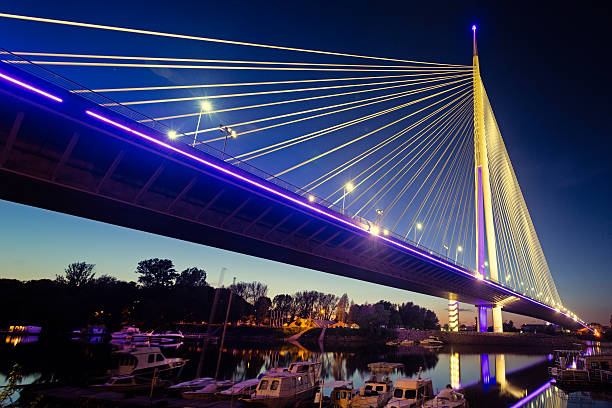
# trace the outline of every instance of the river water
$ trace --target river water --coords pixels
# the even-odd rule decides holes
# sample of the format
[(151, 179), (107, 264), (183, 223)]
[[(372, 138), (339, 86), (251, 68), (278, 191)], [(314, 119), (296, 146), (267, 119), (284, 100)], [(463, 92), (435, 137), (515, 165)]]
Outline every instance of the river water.
[[(253, 377), (273, 367), (284, 367), (295, 361), (322, 361), (322, 376), (326, 382), (334, 380), (352, 381), (358, 389), (369, 375), (367, 364), (380, 361), (402, 363), (404, 368), (395, 370), (391, 375), (392, 379), (415, 376), (422, 366), (422, 376), (431, 378), (435, 393), (449, 384), (465, 393), (471, 408), (490, 407), (526, 407), (537, 408), (612, 407), (612, 395), (575, 392), (568, 394), (550, 384), (547, 370), (553, 355), (543, 352), (531, 352), (527, 348), (507, 349), (479, 349), (468, 347), (446, 347), (437, 351), (416, 347), (384, 347), (336, 348), (332, 351), (322, 350), (317, 346), (308, 348), (298, 344), (285, 343), (278, 345), (244, 344), (226, 346), (223, 351), (218, 378), (239, 381)], [(58, 338), (17, 338), (7, 337), (0, 343), (0, 387), (6, 384), (8, 374), (13, 364), (18, 363), (23, 377), (22, 383), (58, 383), (82, 387), (95, 382), (94, 378), (103, 375), (110, 363), (111, 345), (98, 339), (80, 341)], [(196, 343), (184, 343), (175, 348), (164, 348), (166, 356), (179, 356), (190, 360), (179, 375), (182, 380), (192, 379), (196, 375), (202, 348)], [(212, 346), (205, 353), (200, 375), (214, 377), (219, 351)]]

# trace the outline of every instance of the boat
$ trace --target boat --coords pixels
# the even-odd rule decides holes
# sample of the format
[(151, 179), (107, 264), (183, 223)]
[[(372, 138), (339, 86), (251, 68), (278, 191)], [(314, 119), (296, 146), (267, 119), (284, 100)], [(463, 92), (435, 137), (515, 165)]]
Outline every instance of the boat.
[(419, 344), (420, 345), (424, 347), (442, 347), (445, 343), (439, 338), (435, 336), (429, 336), (429, 338), (420, 341)]
[[(333, 408), (351, 408), (353, 398), (355, 391), (353, 387), (353, 382), (343, 381), (332, 381), (330, 382), (324, 382), (321, 386), (322, 390), (316, 393), (314, 403), (308, 405), (312, 408), (320, 407), (318, 406)], [(323, 395), (323, 399), (321, 402), (321, 395), (325, 388), (332, 388), (329, 397)]]
[(558, 360), (560, 364), (556, 367), (549, 367), (549, 374), (557, 385), (563, 388), (578, 388), (588, 386), (603, 387), (612, 387), (612, 354), (598, 354), (594, 355), (569, 355), (572, 361), (568, 366), (567, 356), (560, 356)]
[(163, 343), (175, 343), (183, 341), (184, 337), (181, 331), (175, 332), (166, 331), (162, 333), (150, 333), (150, 339), (152, 342)]
[(147, 391), (152, 389), (150, 388), (166, 388), (170, 383), (166, 380), (155, 378), (147, 378), (131, 375), (112, 376), (107, 382), (103, 384), (91, 385), (90, 388), (99, 390), (121, 392), (126, 392)]
[(39, 326), (25, 325), (27, 326), (17, 325), (11, 325), (8, 330), (9, 334), (40, 334), (42, 328)]
[(222, 381), (214, 381), (210, 383), (202, 388), (197, 390), (186, 391), (181, 394), (183, 398), (188, 399), (201, 400), (205, 400), (214, 399), (216, 394), (221, 391), (225, 390), (231, 387), (233, 383), (231, 380), (226, 380)]
[(229, 388), (225, 390), (221, 391), (216, 394), (217, 398), (223, 400), (228, 400), (234, 398), (248, 398), (255, 392), (256, 388), (259, 383), (259, 379), (255, 378), (239, 382), (233, 385)]
[(468, 403), (463, 394), (454, 391), (448, 384), (447, 387), (438, 393), (434, 398), (424, 402), (422, 406), (424, 408), (467, 408), (469, 407)]
[(109, 369), (110, 376), (129, 375), (151, 376), (156, 370), (160, 376), (165, 377), (170, 375), (180, 368), (184, 366), (188, 360), (180, 358), (168, 358), (163, 355), (159, 347), (139, 347), (131, 346), (112, 353), (113, 361), (113, 368)]
[(397, 368), (403, 367), (403, 365), (398, 363), (377, 362), (368, 364), (372, 374), (370, 378), (365, 382), (364, 387), (360, 388), (359, 392), (353, 397), (352, 408), (380, 408), (384, 407), (392, 396), (393, 384), (388, 375)]
[(260, 379), (254, 394), (248, 398), (243, 398), (242, 401), (247, 404), (264, 405), (271, 408), (280, 408), (313, 398), (318, 385), (321, 368), (321, 362), (298, 362), (290, 364), (289, 368), (271, 370), (265, 373)]
[(214, 382), (214, 378), (210, 377), (201, 377), (196, 379), (176, 384), (169, 387), (169, 390), (180, 391), (180, 392), (185, 391), (190, 391), (200, 389), (204, 387), (213, 382)]
[(134, 326), (124, 326), (120, 331), (111, 333), (111, 338), (114, 340), (131, 340), (132, 336), (141, 334), (140, 329)]
[(421, 378), (421, 374), (422, 370), (420, 368), (417, 378), (404, 378), (396, 380), (392, 398), (386, 405), (385, 408), (412, 408), (421, 407), (425, 401), (432, 399), (434, 396), (432, 382), (430, 378)]

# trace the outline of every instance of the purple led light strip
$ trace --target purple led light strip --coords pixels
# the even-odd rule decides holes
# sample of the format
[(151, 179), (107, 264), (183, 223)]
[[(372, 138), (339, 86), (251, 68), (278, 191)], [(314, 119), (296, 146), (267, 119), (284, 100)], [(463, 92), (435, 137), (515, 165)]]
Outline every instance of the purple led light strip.
[(35, 87), (0, 72), (0, 78), (2, 78), (9, 82), (39, 94), (57, 102), (63, 102), (63, 100), (56, 96)]
[[(297, 199), (256, 181), (243, 176), (228, 169), (189, 153), (153, 137), (149, 136), (87, 109), (86, 114), (106, 123), (138, 136), (151, 142), (189, 158), (214, 169), (250, 184), (275, 195), (283, 198), (317, 213), (332, 219), (350, 227), (365, 232), (370, 233), (369, 229), (361, 226), (316, 207), (307, 202)], [(384, 236), (375, 235), (380, 239), (433, 262), (444, 266), (471, 278), (476, 279), (474, 275), (452, 264), (451, 264)], [(552, 311), (556, 311), (556, 309), (535, 300), (512, 291), (494, 282), (486, 280), (479, 281), (495, 287), (513, 296), (522, 298), (526, 300), (544, 307)], [(563, 312), (559, 311), (560, 313), (579, 324), (591, 330), (588, 326), (582, 324)]]
[(547, 389), (551, 386), (551, 381), (548, 381), (537, 389), (508, 408), (518, 408), (523, 406), (534, 398), (536, 397)]

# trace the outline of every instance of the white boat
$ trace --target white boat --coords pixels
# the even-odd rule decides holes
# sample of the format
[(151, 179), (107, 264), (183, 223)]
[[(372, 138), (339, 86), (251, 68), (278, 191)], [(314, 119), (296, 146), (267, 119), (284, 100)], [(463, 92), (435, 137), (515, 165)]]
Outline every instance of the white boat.
[(439, 338), (434, 336), (430, 336), (430, 337), (419, 342), (420, 345), (426, 347), (440, 347), (444, 346), (444, 342)]
[[(353, 382), (343, 381), (332, 381), (330, 382), (326, 382), (321, 385), (322, 390), (316, 393), (314, 404), (315, 407), (322, 406), (333, 408), (352, 408), (352, 400), (355, 393), (353, 386)], [(323, 395), (324, 395), (325, 388), (332, 388), (329, 397), (323, 396), (323, 401), (321, 401), (321, 395), (323, 390)]]
[(259, 379), (256, 378), (243, 381), (235, 384), (229, 388), (225, 390), (221, 391), (216, 394), (219, 399), (244, 398), (248, 398), (255, 392), (256, 388), (259, 383)]
[(152, 342), (167, 343), (174, 343), (183, 341), (184, 337), (181, 331), (175, 332), (170, 332), (168, 331), (163, 333), (153, 333), (149, 336)]
[(451, 388), (447, 387), (438, 393), (435, 398), (427, 401), (421, 407), (428, 408), (468, 408), (468, 403), (463, 394), (457, 393)]
[(214, 399), (215, 395), (219, 392), (227, 389), (232, 386), (232, 380), (225, 380), (223, 381), (214, 381), (200, 389), (191, 391), (186, 391), (182, 393), (183, 398), (190, 399), (204, 400), (209, 399)]
[(140, 329), (134, 326), (124, 326), (121, 330), (117, 332), (113, 332), (110, 337), (115, 340), (131, 340), (132, 336), (136, 335), (141, 334)]
[(112, 376), (105, 384), (90, 385), (90, 388), (94, 389), (119, 392), (140, 391), (146, 391), (152, 388), (163, 388), (168, 386), (169, 381), (157, 378), (147, 378), (131, 375)]
[(405, 378), (396, 380), (392, 398), (384, 408), (412, 408), (421, 407), (424, 402), (433, 398), (433, 388), (431, 378), (421, 378), (421, 372), (419, 371), (418, 377), (409, 379)]
[(169, 387), (170, 390), (181, 391), (190, 391), (200, 389), (215, 381), (212, 377), (201, 377), (196, 379), (180, 383)]
[(157, 375), (162, 376), (167, 376), (185, 365), (187, 360), (180, 358), (166, 358), (162, 353), (159, 347), (127, 347), (112, 354), (114, 364), (113, 368), (109, 371), (112, 376), (125, 375), (130, 375), (151, 376), (157, 369)]
[(404, 365), (397, 363), (377, 362), (368, 365), (372, 373), (371, 377), (365, 382), (364, 387), (360, 388), (359, 392), (353, 397), (352, 408), (383, 408), (392, 396), (393, 384), (388, 375), (394, 370)]
[(318, 385), (321, 368), (321, 363), (317, 362), (300, 362), (298, 363), (292, 363), (289, 368), (280, 370), (273, 370), (266, 372), (260, 380), (255, 392), (250, 398), (241, 399), (243, 402), (266, 406), (272, 408), (279, 408), (294, 404), (297, 402), (313, 398)]

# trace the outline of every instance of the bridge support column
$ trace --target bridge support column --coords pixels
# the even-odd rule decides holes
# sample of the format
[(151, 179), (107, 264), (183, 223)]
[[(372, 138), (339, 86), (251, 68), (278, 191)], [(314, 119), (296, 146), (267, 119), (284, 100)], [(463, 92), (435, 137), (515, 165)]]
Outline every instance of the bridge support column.
[(458, 301), (451, 300), (449, 299), (448, 305), (449, 317), (449, 321), (448, 328), (449, 326), (449, 331), (454, 332), (459, 332), (459, 312)]
[(478, 311), (477, 316), (477, 332), (487, 332), (488, 328), (488, 312), (491, 308), (491, 306), (479, 305), (480, 306), (476, 306)]
[(502, 333), (503, 331), (503, 326), (502, 313), (501, 306), (495, 306), (492, 308), (493, 326), (493, 331), (497, 333)]

